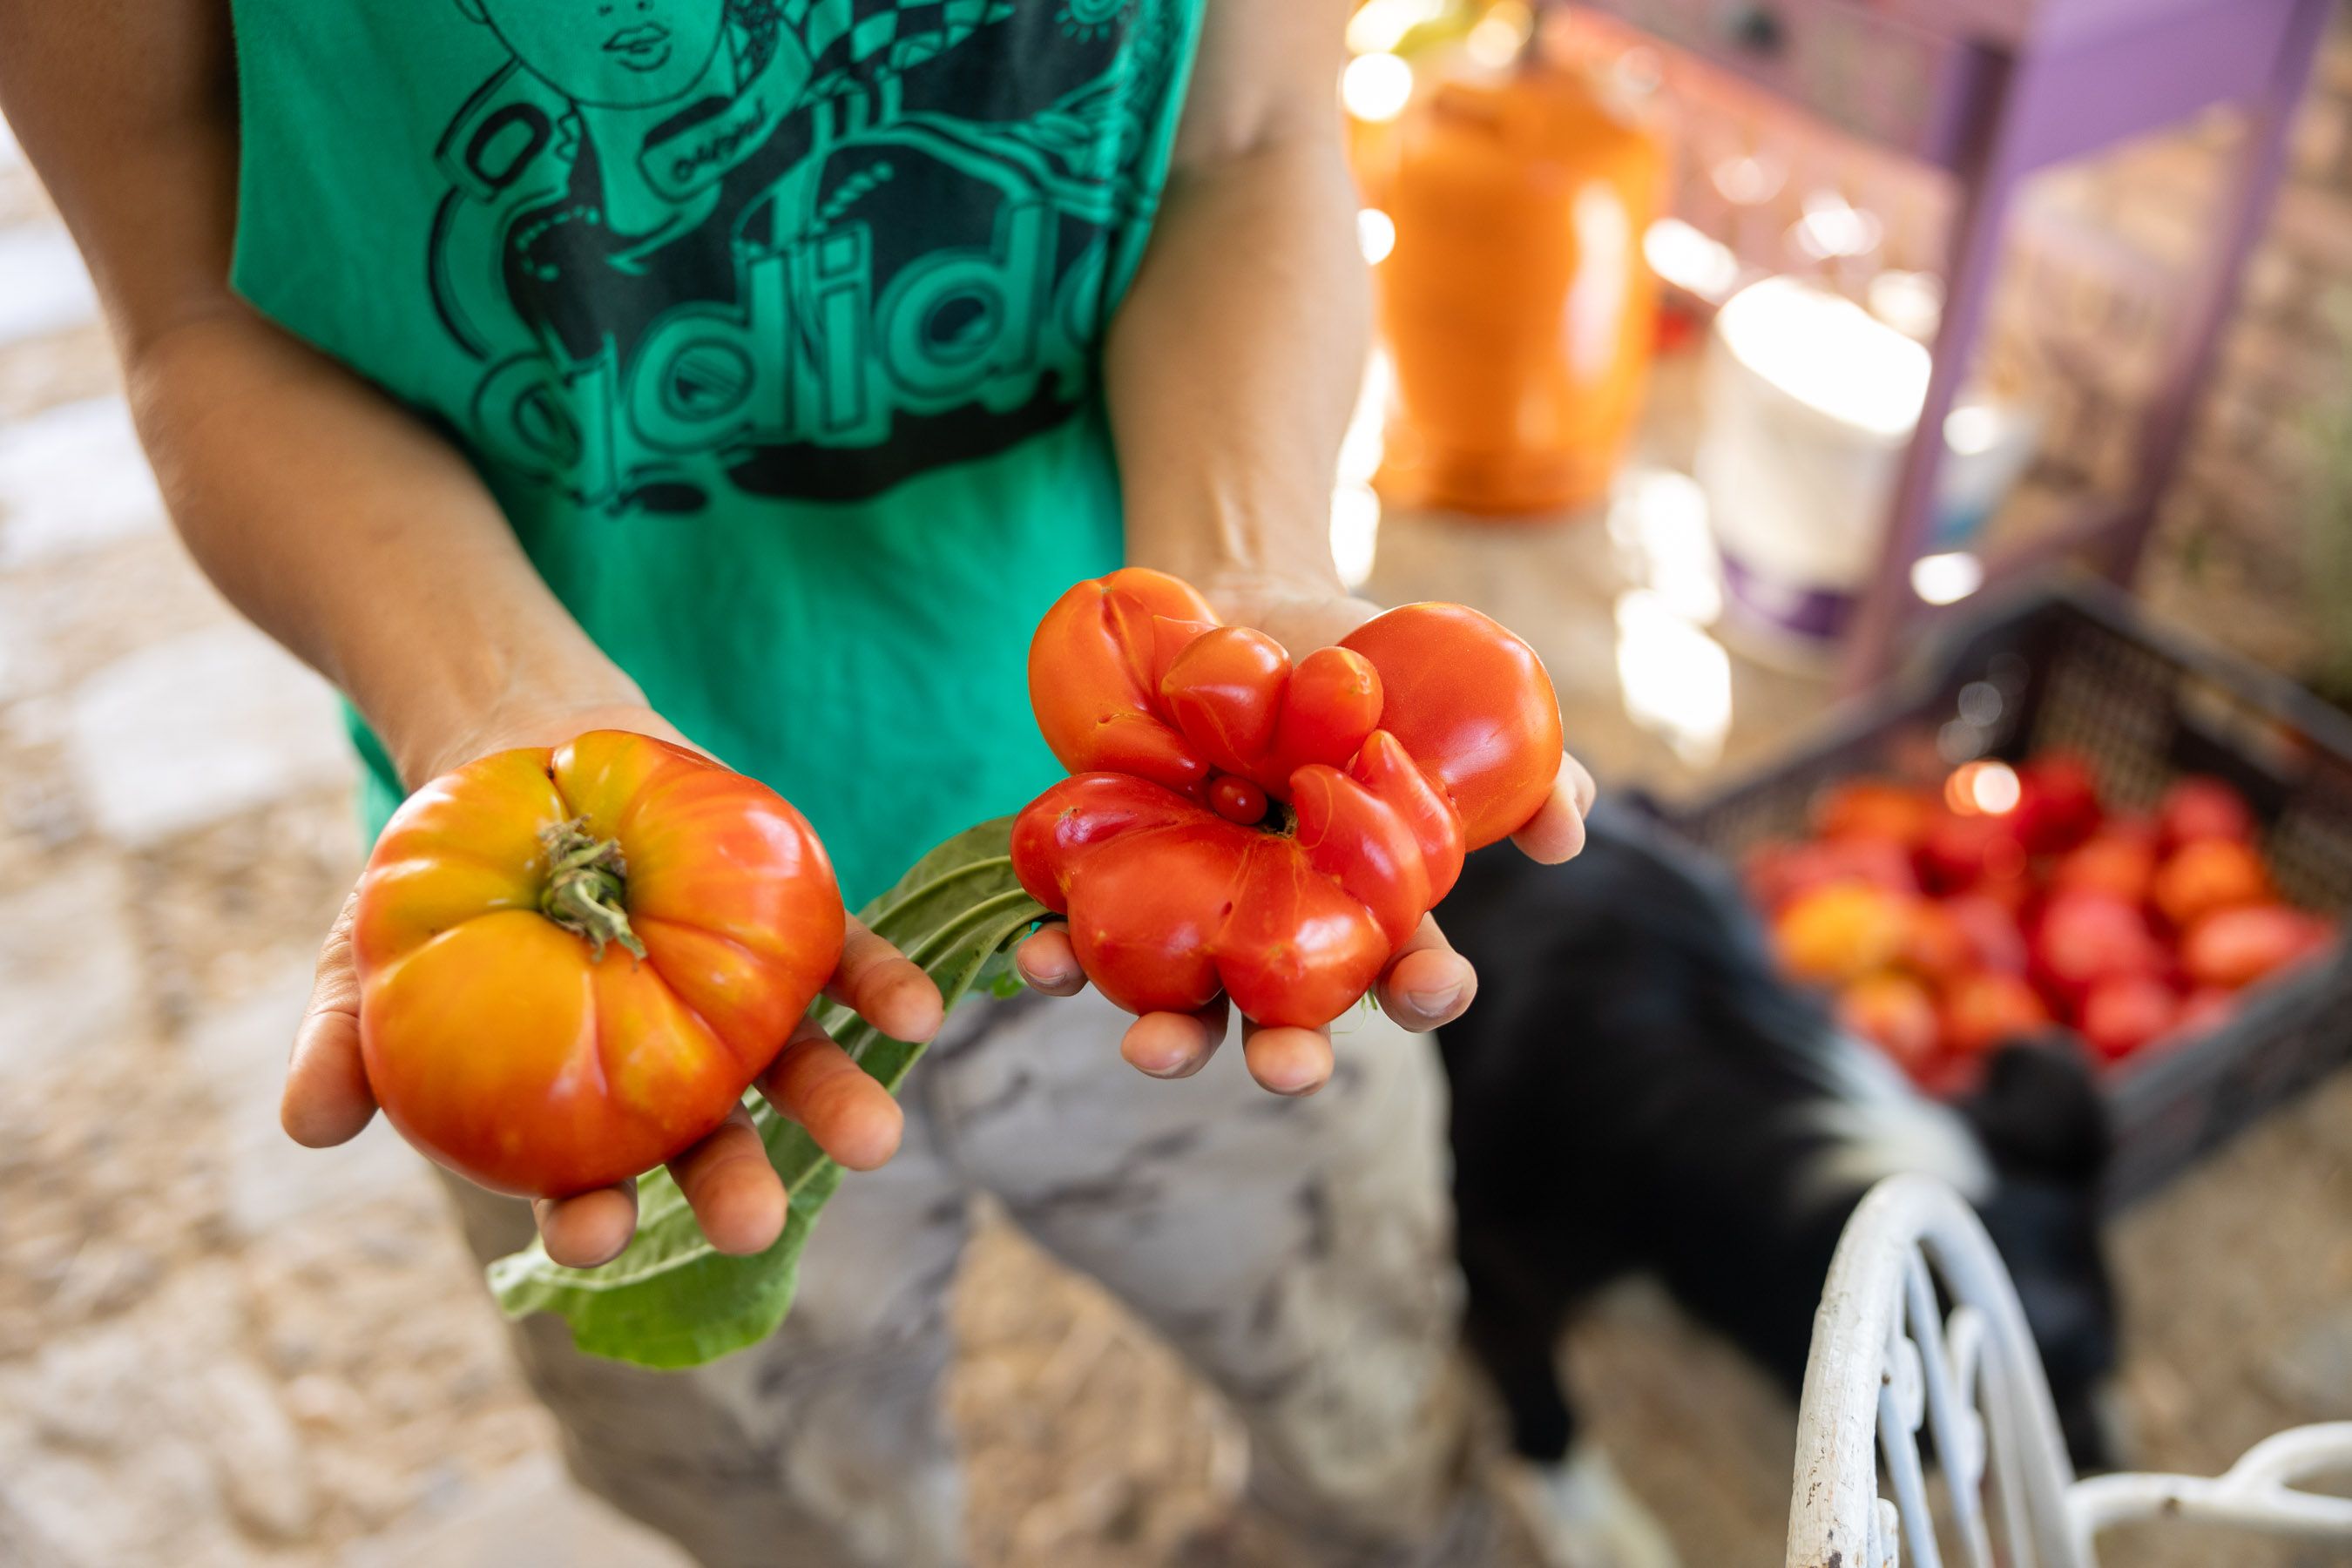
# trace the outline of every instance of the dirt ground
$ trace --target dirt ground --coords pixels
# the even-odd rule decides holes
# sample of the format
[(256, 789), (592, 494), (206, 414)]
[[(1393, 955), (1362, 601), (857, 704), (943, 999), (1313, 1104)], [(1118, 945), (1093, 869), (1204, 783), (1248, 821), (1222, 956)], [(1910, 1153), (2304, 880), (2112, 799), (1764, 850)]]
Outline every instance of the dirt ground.
[[(572, 1489), (556, 1466), (551, 1426), (518, 1384), (493, 1313), (422, 1166), (383, 1129), (330, 1155), (297, 1151), (274, 1128), (275, 1081), (320, 931), (359, 864), (348, 773), (326, 690), (235, 620), (170, 538), (134, 450), (89, 302), (49, 216), (0, 142), (0, 1563), (27, 1568), (206, 1568), (215, 1564), (675, 1566), (676, 1553)], [(1001, 1226), (987, 1226), (959, 1282), (952, 1411), (971, 1466), (971, 1555), (983, 1567), (1141, 1568), (1181, 1561), (1187, 1538), (1227, 1521), (1246, 1456), (1233, 1419), (1134, 1321)], [(2146, 1466), (2210, 1472), (2279, 1426), (2352, 1415), (2352, 1076), (2340, 1076), (2123, 1219), (2113, 1236), (2127, 1317), (2124, 1396)], [(1574, 1334), (1568, 1353), (1580, 1400), (1626, 1475), (1668, 1524), (1693, 1568), (1774, 1563), (1785, 1518), (1792, 1411), (1744, 1366), (1648, 1290), (1616, 1295)], [(1577, 739), (1612, 774), (1683, 783), (1706, 766), (1625, 721), (1610, 609), (1627, 575), (1603, 532), (1507, 537), (1421, 523), (1384, 533), (1373, 591), (1469, 598), (1529, 627), (1562, 681)], [(2279, 615), (2158, 565), (2157, 596), (2255, 651), (2284, 658)], [(1819, 700), (1817, 687), (1738, 665), (1730, 757), (1769, 746)], [(2116, 1538), (2111, 1563), (2295, 1564), (2347, 1560), (2135, 1536)], [(1267, 1567), (1291, 1560), (1279, 1536), (1244, 1520), (1216, 1560)]]

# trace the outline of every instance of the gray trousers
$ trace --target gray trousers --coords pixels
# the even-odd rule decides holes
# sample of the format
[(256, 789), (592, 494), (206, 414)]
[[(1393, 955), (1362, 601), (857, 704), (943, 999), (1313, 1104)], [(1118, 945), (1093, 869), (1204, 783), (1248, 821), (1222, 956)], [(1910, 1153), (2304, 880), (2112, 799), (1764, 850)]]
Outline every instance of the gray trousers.
[[(1338, 1072), (1318, 1095), (1285, 1100), (1249, 1081), (1235, 1038), (1194, 1079), (1160, 1083), (1134, 1072), (1117, 1054), (1127, 1016), (1089, 994), (1078, 999), (967, 1003), (905, 1084), (906, 1139), (887, 1168), (847, 1177), (814, 1231), (790, 1318), (767, 1342), (692, 1372), (654, 1373), (576, 1353), (558, 1320), (526, 1321), (514, 1335), (527, 1378), (561, 1423), (572, 1468), (593, 1490), (681, 1542), (709, 1568), (950, 1568), (961, 1563), (961, 1479), (938, 1394), (950, 1353), (946, 1297), (982, 1192), (1057, 1259), (1101, 1282), (1233, 1402), (1251, 1435), (1251, 1496), (1335, 1565), (1486, 1562), (1486, 1506), (1465, 1481), (1469, 1418), (1454, 1348), (1460, 1289), (1452, 1258), (1444, 1136), (1444, 1086), (1433, 1043), (1361, 1009), (1334, 1025)], [(454, 1182), (470, 1245), (486, 1260), (529, 1241), (526, 1207)]]

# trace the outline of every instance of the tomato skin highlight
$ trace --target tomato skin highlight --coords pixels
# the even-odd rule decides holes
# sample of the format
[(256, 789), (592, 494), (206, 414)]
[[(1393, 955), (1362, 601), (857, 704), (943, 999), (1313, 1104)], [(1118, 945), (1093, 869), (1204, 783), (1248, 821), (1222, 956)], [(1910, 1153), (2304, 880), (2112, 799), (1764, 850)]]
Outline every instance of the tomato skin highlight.
[(1045, 616), (1031, 646), (1030, 681), (1041, 731), (1073, 776), (1042, 794), (1015, 819), (1012, 860), (1024, 887), (1068, 923), (1079, 962), (1105, 995), (1132, 1012), (1197, 1010), (1223, 992), (1258, 1024), (1321, 1026), (1354, 1004), (1458, 877), (1466, 852), (1521, 827), (1548, 799), (1563, 759), (1557, 699), (1534, 651), (1495, 623), (1458, 605), (1412, 605), (1373, 618), (1344, 640), (1297, 661), (1263, 632), (1216, 625), (1204, 602), (1176, 579), (1132, 568), (1071, 588)]
[(1266, 792), (1251, 781), (1229, 774), (1214, 779), (1210, 788), (1210, 804), (1219, 816), (1238, 825), (1254, 826), (1265, 819), (1268, 805)]
[[(553, 749), (525, 748), (488, 756), (424, 785), (393, 816), (361, 879), (352, 944), (361, 989), (362, 1054), (371, 1087), (395, 1129), (429, 1157), (492, 1191), (562, 1197), (643, 1173), (713, 1130), (770, 1061), (839, 961), (845, 922), (830, 862), (809, 824), (766, 786), (677, 745), (623, 731), (593, 731)], [(618, 845), (620, 899), (642, 958), (616, 942), (597, 945), (541, 910), (553, 837), (576, 826), (579, 837)]]

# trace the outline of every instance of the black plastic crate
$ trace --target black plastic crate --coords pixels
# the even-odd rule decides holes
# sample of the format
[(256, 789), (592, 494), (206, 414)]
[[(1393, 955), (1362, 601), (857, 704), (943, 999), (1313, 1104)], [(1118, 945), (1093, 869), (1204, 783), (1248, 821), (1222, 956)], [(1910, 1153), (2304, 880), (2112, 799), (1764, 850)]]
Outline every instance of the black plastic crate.
[[(1822, 786), (1855, 774), (1911, 773), (1925, 754), (1943, 764), (2063, 749), (2083, 756), (2096, 772), (2105, 800), (2125, 809), (2147, 809), (2178, 775), (2210, 773), (2240, 787), (2263, 820), (2263, 847), (2284, 895), (2302, 907), (2340, 917), (2352, 906), (2352, 720), (2290, 682), (2151, 621), (2104, 583), (2071, 582), (1992, 605), (1941, 641), (1937, 653), (1880, 691), (1844, 707), (1797, 752), (1667, 817), (1705, 848), (1736, 860), (1759, 841), (1803, 834), (1810, 805)], [(2107, 1194), (2116, 1206), (2141, 1197), (2275, 1105), (2352, 1058), (2352, 958), (2341, 935), (2326, 956), (2250, 988), (2231, 1019), (2201, 1037), (2158, 1045), (2102, 1074), (2117, 1139)]]

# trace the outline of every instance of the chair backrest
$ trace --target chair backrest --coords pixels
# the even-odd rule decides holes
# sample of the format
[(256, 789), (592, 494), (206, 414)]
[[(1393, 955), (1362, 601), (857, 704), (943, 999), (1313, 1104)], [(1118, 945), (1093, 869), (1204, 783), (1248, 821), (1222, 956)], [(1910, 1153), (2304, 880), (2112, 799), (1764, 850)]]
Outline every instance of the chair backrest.
[[(2092, 1568), (2087, 1535), (2070, 1518), (2067, 1495), (2074, 1478), (2041, 1363), (2008, 1273), (1977, 1217), (1952, 1189), (1925, 1177), (1898, 1174), (1867, 1194), (1843, 1230), (1817, 1315), (1801, 1398), (1787, 1561), (1789, 1568), (1942, 1568), (1947, 1562), (1979, 1568)], [(1945, 1481), (1941, 1531), (1921, 1463), (1920, 1435), (1929, 1433)], [(1882, 1472), (1894, 1498), (1881, 1499)]]

